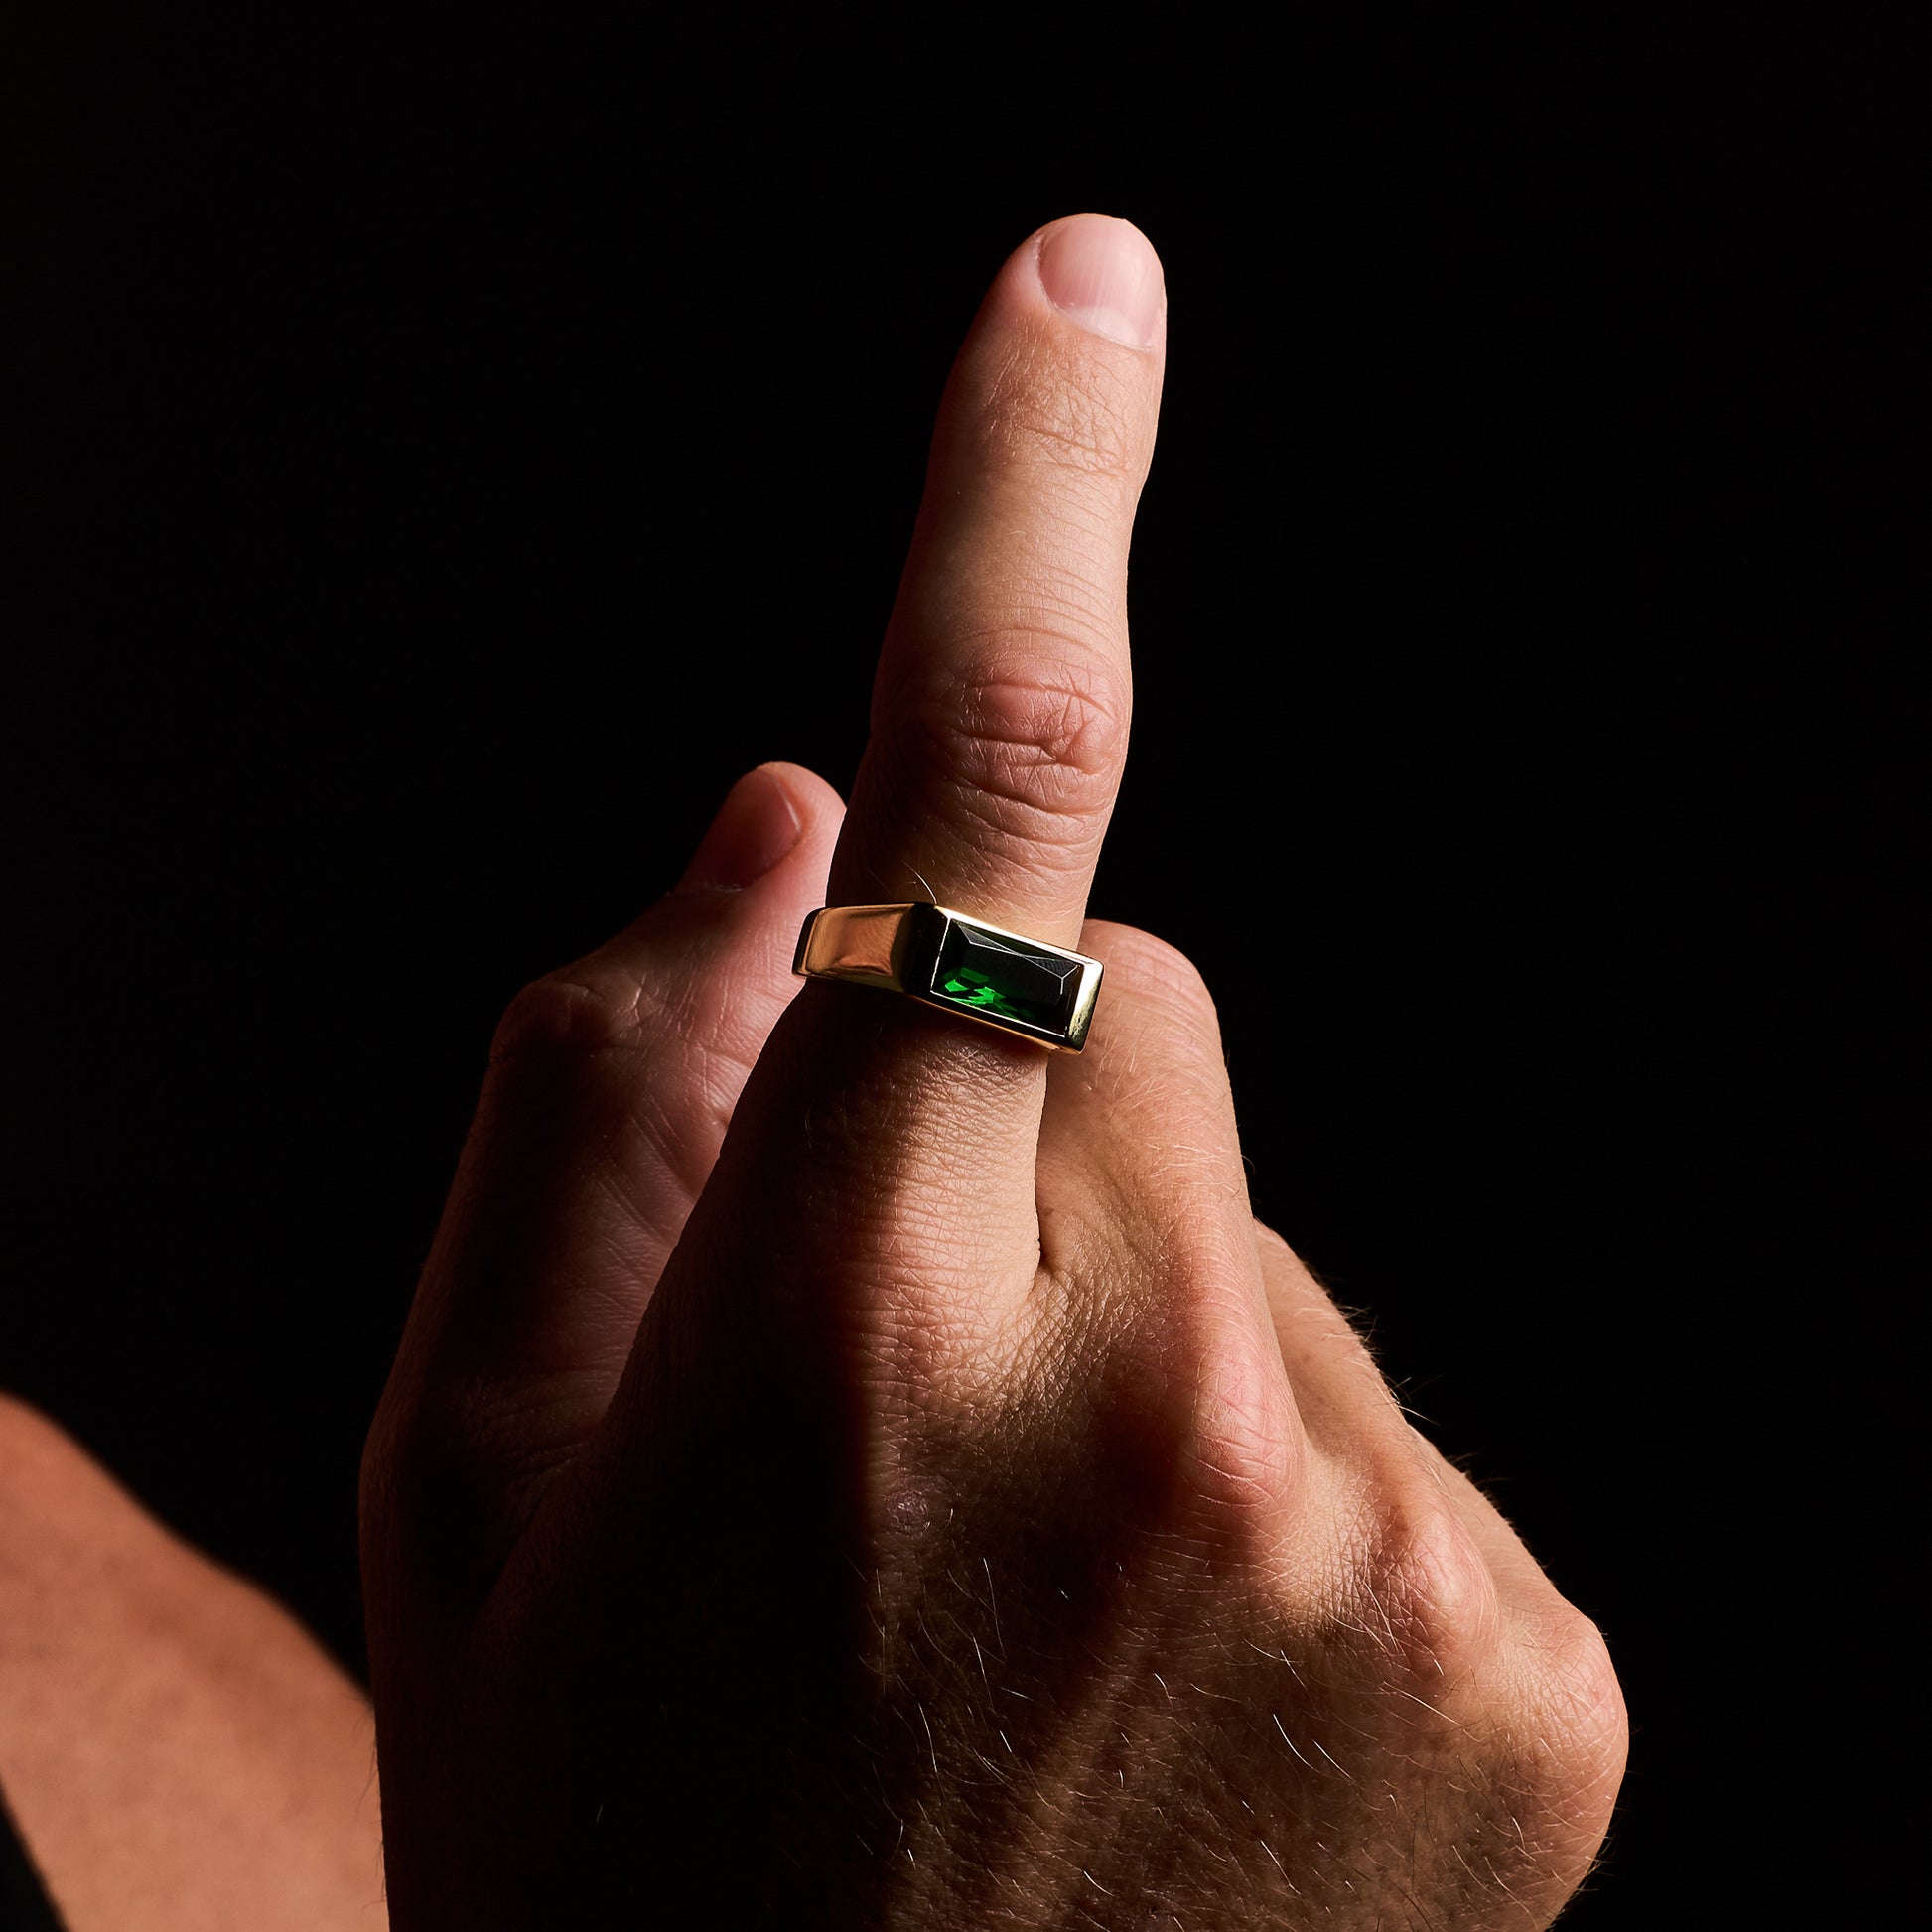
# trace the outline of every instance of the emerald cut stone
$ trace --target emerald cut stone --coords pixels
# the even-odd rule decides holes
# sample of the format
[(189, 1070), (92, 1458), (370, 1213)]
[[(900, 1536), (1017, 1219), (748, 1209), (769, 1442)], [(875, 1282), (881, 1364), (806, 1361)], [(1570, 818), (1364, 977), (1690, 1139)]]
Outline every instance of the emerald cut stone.
[(979, 928), (954, 918), (940, 949), (932, 981), (933, 997), (960, 1008), (1055, 1034), (1064, 1034), (1070, 1021), (1072, 1001), (1083, 963), (1078, 959)]

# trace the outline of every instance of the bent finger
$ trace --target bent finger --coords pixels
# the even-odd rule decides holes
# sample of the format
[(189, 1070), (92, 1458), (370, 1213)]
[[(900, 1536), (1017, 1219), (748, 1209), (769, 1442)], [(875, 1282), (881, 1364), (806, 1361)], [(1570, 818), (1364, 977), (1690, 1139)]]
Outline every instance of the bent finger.
[(1038, 1207), (1046, 1320), (1064, 1330), (1049, 1352), (1056, 1359), (1124, 1364), (1139, 1384), (1122, 1393), (1186, 1450), (1184, 1464), (1202, 1494), (1249, 1517), (1257, 1503), (1275, 1514), (1299, 1490), (1306, 1441), (1272, 1332), (1216, 1015), (1197, 971), (1173, 947), (1131, 928), (1089, 921), (1082, 943), (1110, 960), (1110, 999), (1084, 1055), (1052, 1063), (1038, 1149)]
[(1470, 1541), (1500, 1590), (1505, 1609), (1541, 1610), (1558, 1600), (1553, 1586), (1496, 1505), (1410, 1421), (1353, 1324), (1285, 1240), (1271, 1228), (1259, 1226), (1258, 1239), (1269, 1302), (1283, 1357), (1312, 1440), (1334, 1463), (1363, 1477), (1383, 1495), (1395, 1499), (1394, 1518), (1402, 1526), (1417, 1502), (1445, 1504)]
[(512, 1488), (525, 1499), (594, 1428), (620, 1378), (646, 1304), (711, 1170), (748, 1073), (799, 984), (788, 969), (803, 911), (818, 901), (842, 807), (832, 787), (801, 767), (770, 764), (748, 774), (735, 786), (677, 888), (597, 952), (526, 987), (499, 1025), (482, 1099), (397, 1359), (384, 1411), (417, 1434), (442, 1438), (442, 1459), (462, 1464), (479, 1489), (478, 1507), (494, 1513)]

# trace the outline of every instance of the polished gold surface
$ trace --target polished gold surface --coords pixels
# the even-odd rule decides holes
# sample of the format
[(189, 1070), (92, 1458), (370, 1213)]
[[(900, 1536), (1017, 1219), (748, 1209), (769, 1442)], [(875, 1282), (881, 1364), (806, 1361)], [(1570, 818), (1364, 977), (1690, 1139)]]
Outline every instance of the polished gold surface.
[[(925, 903), (821, 908), (806, 919), (794, 958), (794, 973), (894, 991), (959, 1018), (1015, 1035), (1056, 1051), (1078, 1052), (1083, 1048), (1096, 1004), (1103, 970), (1102, 962), (952, 909)], [(984, 972), (954, 969), (950, 979), (940, 982), (941, 960), (968, 951), (991, 966)], [(1003, 965), (1015, 983), (1001, 987)]]
[(877, 985), (897, 992), (905, 990), (898, 974), (905, 952), (909, 905), (826, 907), (810, 916), (801, 935), (793, 970), (800, 975), (843, 979)]
[(1086, 962), (1075, 997), (1065, 1044), (1058, 1049), (1076, 1053), (1083, 1050), (1097, 1001), (1103, 970), (1101, 961), (1081, 956)]

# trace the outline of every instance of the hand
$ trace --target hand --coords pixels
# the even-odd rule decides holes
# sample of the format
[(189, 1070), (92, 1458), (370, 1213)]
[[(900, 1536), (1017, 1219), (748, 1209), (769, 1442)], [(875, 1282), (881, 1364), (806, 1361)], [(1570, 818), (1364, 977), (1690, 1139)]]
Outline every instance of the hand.
[[(741, 780), (680, 888), (604, 950), (526, 991), (502, 1024), (481, 1108), (364, 1463), (364, 1555), (391, 1904), (395, 1925), (1498, 1927), (1548, 1923), (1594, 1856), (1622, 1768), (1623, 1709), (1602, 1645), (1480, 1494), (1409, 1429), (1350, 1328), (1285, 1245), (1251, 1218), (1212, 1003), (1184, 958), (1141, 932), (1081, 920), (1125, 753), (1129, 701), (1124, 570), (1154, 434), (1166, 324), (1159, 263), (1129, 225), (1080, 216), (1025, 242), (996, 279), (947, 386), (914, 545), (879, 667), (871, 739), (849, 813), (805, 771), (769, 766)], [(926, 897), (1108, 963), (1088, 1052), (1063, 1058), (876, 992), (789, 978), (790, 947), (810, 906)]]

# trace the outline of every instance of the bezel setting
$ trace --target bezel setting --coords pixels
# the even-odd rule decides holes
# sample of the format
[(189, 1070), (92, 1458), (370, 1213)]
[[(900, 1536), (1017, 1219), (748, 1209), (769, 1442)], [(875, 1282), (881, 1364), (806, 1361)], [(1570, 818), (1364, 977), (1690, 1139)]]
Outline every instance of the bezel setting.
[(1103, 972), (1103, 962), (934, 903), (820, 908), (805, 920), (792, 969), (801, 976), (837, 979), (898, 993), (953, 1016), (1021, 1036), (1053, 1050), (1077, 1053), (1084, 1047)]

